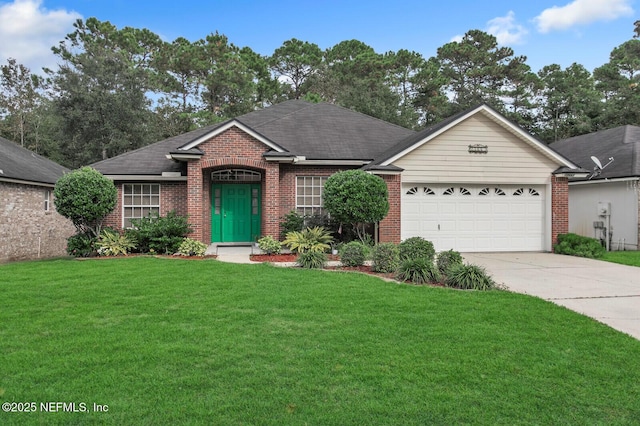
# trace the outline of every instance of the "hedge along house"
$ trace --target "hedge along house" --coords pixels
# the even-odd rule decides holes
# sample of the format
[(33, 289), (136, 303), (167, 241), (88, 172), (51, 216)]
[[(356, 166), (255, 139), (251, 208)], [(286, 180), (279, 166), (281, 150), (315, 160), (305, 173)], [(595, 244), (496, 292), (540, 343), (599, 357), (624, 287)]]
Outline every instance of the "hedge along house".
[(361, 169), (383, 177), (389, 190), (390, 212), (379, 224), (379, 240), (395, 242), (413, 236), (421, 236), (434, 242), (438, 251), (453, 248), (461, 251), (550, 250), (553, 238), (567, 228), (567, 174), (579, 171), (576, 166), (485, 105), (467, 111), (419, 133), (334, 105), (293, 100), (252, 112), (228, 121), (171, 138), (92, 165), (115, 182), (119, 192), (119, 203), (107, 221), (110, 226), (128, 227), (131, 220), (155, 211), (162, 215), (172, 210), (188, 216), (194, 230), (192, 237), (206, 243), (254, 241), (262, 235), (279, 236), (281, 218), (293, 209), (303, 214), (322, 213), (322, 193), (324, 182), (332, 173), (349, 169)]
[[(549, 146), (583, 167), (592, 170), (589, 176), (582, 178), (572, 178), (569, 183), (569, 232), (602, 240), (612, 250), (638, 250), (640, 226), (640, 199), (639, 195), (640, 169), (640, 127), (627, 125), (570, 138), (553, 143)], [(598, 167), (591, 157), (597, 158), (603, 168)]]
[(4, 138), (0, 138), (0, 262), (7, 261), (62, 256), (66, 254), (66, 239), (75, 233), (75, 228), (71, 222), (57, 213), (54, 204), (53, 191), (56, 180), (69, 170)]

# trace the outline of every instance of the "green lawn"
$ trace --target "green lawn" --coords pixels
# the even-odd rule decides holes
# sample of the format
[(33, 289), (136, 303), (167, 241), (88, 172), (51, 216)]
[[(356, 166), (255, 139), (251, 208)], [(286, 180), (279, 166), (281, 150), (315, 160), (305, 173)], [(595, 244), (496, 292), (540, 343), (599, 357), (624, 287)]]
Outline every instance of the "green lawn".
[(606, 253), (601, 260), (633, 266), (640, 266), (640, 251), (611, 251)]
[[(0, 424), (149, 424), (265, 425), (464, 424), (637, 424), (640, 420), (640, 342), (592, 320), (542, 300), (501, 291), (472, 292), (394, 284), (366, 275), (279, 268), (267, 265), (232, 265), (211, 260), (195, 261), (140, 257), (87, 261), (61, 260), (0, 265), (0, 402), (37, 402), (37, 413), (0, 413)], [(89, 413), (41, 412), (40, 402), (85, 403)], [(108, 412), (92, 412), (94, 403), (108, 406)]]

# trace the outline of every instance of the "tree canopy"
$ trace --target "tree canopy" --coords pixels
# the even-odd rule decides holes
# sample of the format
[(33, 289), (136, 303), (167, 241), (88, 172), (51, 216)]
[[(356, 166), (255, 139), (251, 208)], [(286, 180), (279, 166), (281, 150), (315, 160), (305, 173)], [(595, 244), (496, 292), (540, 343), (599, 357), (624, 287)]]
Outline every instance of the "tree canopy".
[(444, 44), (429, 58), (407, 49), (379, 53), (361, 40), (346, 40), (324, 50), (312, 41), (288, 39), (269, 56), (260, 55), (247, 46), (238, 47), (223, 34), (215, 32), (195, 42), (179, 37), (172, 41), (164, 41), (150, 30), (127, 27), (119, 28), (106, 21), (90, 18), (74, 22), (74, 31), (52, 48), (59, 60), (57, 68), (47, 70), (45, 79), (9, 57), (0, 68), (0, 135), (72, 168), (83, 166), (151, 143), (289, 99), (300, 99), (337, 104), (417, 131), (458, 112), (482, 103), (489, 104), (546, 142), (626, 124), (640, 125), (640, 21), (635, 22), (628, 41), (612, 48), (609, 61), (591, 72), (578, 63), (564, 69), (557, 64), (550, 64), (537, 71), (530, 69), (525, 56), (518, 55), (511, 47), (501, 46), (493, 35), (472, 28), (460, 40)]

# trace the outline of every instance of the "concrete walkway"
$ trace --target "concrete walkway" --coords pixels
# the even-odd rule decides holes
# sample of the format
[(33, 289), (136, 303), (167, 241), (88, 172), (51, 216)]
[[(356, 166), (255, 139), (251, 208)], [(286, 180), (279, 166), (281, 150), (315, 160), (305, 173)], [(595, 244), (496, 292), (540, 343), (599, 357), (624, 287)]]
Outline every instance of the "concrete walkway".
[(640, 340), (640, 268), (583, 258), (547, 253), (467, 253), (462, 255), (466, 262), (484, 266), (497, 282), (505, 285), (509, 290), (539, 297), (593, 318)]
[(242, 263), (246, 264), (255, 263), (259, 262), (251, 262), (250, 257), (251, 254), (258, 254), (262, 253), (259, 248), (246, 245), (241, 245), (211, 244), (205, 253), (207, 255), (217, 255), (218, 260), (229, 263)]

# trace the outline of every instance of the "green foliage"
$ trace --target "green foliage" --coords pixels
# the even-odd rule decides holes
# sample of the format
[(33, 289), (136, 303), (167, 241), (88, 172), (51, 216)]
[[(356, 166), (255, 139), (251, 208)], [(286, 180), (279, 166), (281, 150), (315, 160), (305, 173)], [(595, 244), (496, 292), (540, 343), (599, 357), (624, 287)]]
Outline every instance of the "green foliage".
[(294, 231), (287, 234), (285, 239), (282, 244), (289, 247), (293, 253), (305, 253), (310, 251), (317, 252), (324, 252), (330, 249), (333, 238), (325, 228), (321, 227), (314, 227), (312, 228), (307, 228), (300, 232)]
[(415, 259), (425, 259), (432, 263), (436, 252), (433, 245), (433, 243), (421, 237), (411, 237), (401, 242), (398, 247), (400, 259), (401, 261)]
[(558, 235), (558, 243), (554, 247), (554, 253), (561, 254), (591, 258), (601, 258), (606, 253), (606, 249), (599, 240), (592, 238), (586, 237), (571, 233)]
[(363, 243), (356, 241), (352, 241), (342, 246), (340, 252), (340, 257), (341, 263), (345, 266), (351, 266), (351, 267), (363, 265), (366, 258), (367, 249)]
[(136, 246), (135, 242), (130, 235), (121, 234), (114, 230), (110, 229), (103, 229), (96, 244), (97, 248), (97, 253), (102, 256), (110, 256), (127, 255)]
[(439, 270), (432, 262), (425, 258), (415, 258), (413, 259), (407, 259), (403, 261), (398, 269), (397, 278), (402, 281), (409, 281), (416, 284), (431, 283), (438, 283), (442, 280), (442, 276)]
[(282, 217), (282, 221), (280, 222), (281, 230), (281, 236), (283, 240), (288, 233), (296, 231), (302, 231), (305, 226), (305, 220), (304, 216), (300, 214), (297, 211), (293, 210), (288, 213)]
[(447, 272), (445, 283), (446, 286), (461, 289), (488, 290), (495, 288), (495, 283), (483, 267), (477, 265), (467, 264), (460, 264), (451, 267)]
[(372, 270), (376, 272), (388, 273), (397, 271), (399, 263), (399, 251), (398, 246), (392, 243), (382, 243), (377, 245), (373, 248), (372, 261), (373, 259)]
[(133, 228), (128, 231), (138, 243), (138, 250), (143, 253), (154, 252), (164, 254), (171, 254), (176, 253), (183, 239), (192, 231), (186, 217), (178, 215), (173, 211), (162, 217), (156, 213), (144, 218), (131, 220)]
[(306, 252), (301, 252), (297, 259), (297, 264), (303, 268), (312, 269), (323, 269), (327, 261), (327, 256), (325, 252), (319, 251), (308, 251)]
[(71, 220), (79, 233), (98, 237), (101, 231), (103, 220), (114, 209), (117, 199), (117, 190), (113, 182), (91, 167), (84, 167), (62, 176), (57, 182), (54, 189), (54, 202), (58, 213)]
[(362, 240), (365, 234), (365, 224), (381, 221), (388, 213), (389, 207), (387, 186), (382, 178), (365, 172), (361, 170), (349, 170), (336, 173), (329, 177), (325, 183), (323, 195), (324, 208), (328, 211), (332, 218), (339, 222), (352, 224), (356, 230), (358, 237)]
[(91, 257), (96, 255), (97, 253), (96, 245), (97, 241), (97, 237), (92, 236), (85, 233), (79, 233), (72, 236), (67, 239), (67, 247), (66, 249), (68, 254), (75, 257)]
[(282, 244), (271, 236), (268, 235), (263, 237), (258, 240), (258, 247), (265, 253), (269, 255), (275, 254), (279, 254), (281, 252)]
[(440, 252), (437, 257), (437, 267), (441, 273), (446, 274), (447, 270), (451, 267), (457, 265), (463, 264), (463, 259), (460, 253), (452, 249)]
[(199, 241), (188, 238), (184, 238), (181, 243), (179, 247), (177, 252), (183, 256), (204, 256), (207, 248), (207, 245)]

